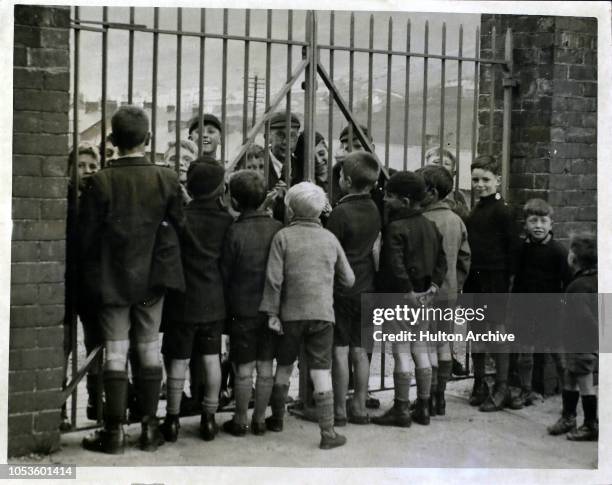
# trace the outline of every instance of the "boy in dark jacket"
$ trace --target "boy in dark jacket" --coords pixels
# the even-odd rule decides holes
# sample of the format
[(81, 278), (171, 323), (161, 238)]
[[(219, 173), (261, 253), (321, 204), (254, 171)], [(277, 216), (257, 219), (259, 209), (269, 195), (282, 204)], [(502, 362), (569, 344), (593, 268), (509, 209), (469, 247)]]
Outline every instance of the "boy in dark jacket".
[(123, 106), (114, 114), (111, 121), (113, 144), (118, 148), (119, 157), (113, 164), (88, 178), (82, 192), (79, 226), (80, 232), (80, 251), (85, 284), (90, 294), (94, 295), (101, 307), (98, 319), (105, 345), (104, 384), (106, 399), (104, 429), (83, 440), (83, 446), (88, 449), (110, 453), (123, 453), (125, 439), (122, 426), (125, 417), (127, 386), (126, 359), (131, 336), (134, 340), (140, 364), (137, 377), (139, 398), (143, 417), (140, 448), (153, 452), (163, 442), (156, 417), (162, 374), (158, 350), (158, 336), (166, 288), (185, 289), (176, 231), (184, 225), (178, 177), (172, 170), (152, 164), (143, 154), (150, 137), (148, 117), (143, 110), (134, 106)]
[(233, 208), (241, 214), (227, 232), (221, 263), (221, 268), (225, 283), (229, 322), (230, 348), (230, 359), (236, 368), (234, 387), (236, 409), (233, 419), (223, 424), (224, 430), (236, 436), (244, 436), (248, 430), (247, 412), (252, 390), (253, 372), (257, 366), (255, 400), (251, 430), (257, 436), (265, 433), (265, 412), (271, 395), (273, 383), (273, 362), (276, 337), (267, 327), (267, 319), (259, 310), (264, 286), (268, 256), (272, 238), (283, 227), (280, 222), (270, 217), (266, 211), (258, 210), (266, 196), (264, 176), (255, 170), (242, 170), (232, 175), (230, 182), (230, 192)]
[[(469, 243), (472, 253), (471, 269), (464, 286), (464, 293), (483, 293), (490, 295), (480, 303), (488, 306), (487, 323), (492, 331), (499, 331), (505, 333), (504, 324), (507, 295), (515, 270), (517, 249), (520, 241), (511, 209), (503, 200), (498, 191), (501, 181), (501, 166), (493, 156), (480, 156), (471, 164), (472, 188), (478, 200), (466, 222)], [(470, 399), (470, 405), (479, 406), (480, 411), (498, 411), (511, 404), (513, 408), (521, 408), (520, 402), (511, 403), (511, 397), (507, 383), (509, 367), (509, 348), (507, 343), (496, 343), (497, 347), (494, 356), (496, 365), (495, 390), (489, 395), (485, 381), (485, 349), (478, 342), (474, 342), (472, 357), (474, 368), (474, 385)], [(492, 299), (490, 294), (500, 293), (499, 297)]]
[[(567, 439), (574, 441), (598, 441), (597, 397), (592, 377), (598, 365), (597, 342), (598, 337), (597, 280), (597, 243), (596, 236), (592, 234), (582, 234), (571, 237), (568, 259), (569, 266), (575, 272), (573, 281), (566, 288), (566, 313), (564, 320), (565, 328), (580, 326), (580, 341), (573, 341), (572, 345), (581, 353), (567, 353), (567, 368), (562, 396), (563, 404), (562, 415), (556, 423), (548, 428), (549, 435), (567, 434)], [(581, 395), (584, 415), (584, 424), (576, 430), (576, 412), (578, 400)]]
[(193, 199), (185, 209), (187, 237), (183, 239), (182, 254), (186, 288), (185, 293), (174, 292), (168, 295), (164, 316), (166, 331), (163, 339), (162, 352), (169, 363), (167, 370), (167, 414), (162, 429), (167, 441), (176, 441), (178, 435), (180, 402), (187, 368), (194, 344), (201, 360), (204, 386), (200, 431), (201, 437), (207, 441), (213, 440), (218, 431), (214, 415), (218, 406), (221, 377), (220, 359), (221, 339), (226, 313), (223, 284), (220, 268), (220, 257), (226, 233), (233, 220), (230, 214), (219, 203), (219, 197), (225, 192), (224, 168), (218, 164), (205, 162), (200, 159), (190, 166), (187, 179), (187, 188)]
[[(421, 214), (420, 203), (425, 196), (426, 188), (423, 178), (412, 172), (404, 171), (393, 174), (387, 183), (385, 201), (389, 215), (389, 222), (383, 230), (383, 243), (381, 253), (381, 273), (386, 291), (405, 294), (409, 306), (418, 308), (417, 293), (432, 299), (437, 293), (444, 280), (447, 270), (446, 256), (442, 247), (442, 237), (435, 224)], [(408, 343), (393, 343), (394, 369), (394, 406), (381, 416), (371, 419), (376, 424), (409, 427), (412, 420), (427, 426), (430, 422), (429, 403), (432, 373), (427, 341), (419, 341)], [(409, 351), (414, 361), (417, 386), (417, 403), (413, 414), (409, 413), (409, 390), (411, 381)], [(418, 336), (420, 331), (427, 331), (426, 322), (420, 322), (415, 328)]]

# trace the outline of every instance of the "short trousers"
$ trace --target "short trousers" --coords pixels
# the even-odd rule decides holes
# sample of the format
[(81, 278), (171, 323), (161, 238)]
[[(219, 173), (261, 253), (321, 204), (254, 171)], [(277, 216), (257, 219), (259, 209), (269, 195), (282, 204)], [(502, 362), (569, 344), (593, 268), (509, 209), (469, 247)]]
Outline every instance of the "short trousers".
[(244, 364), (255, 361), (272, 361), (274, 358), (279, 336), (268, 328), (268, 317), (265, 315), (254, 317), (234, 317), (229, 325), (230, 345), (230, 352), (229, 357), (232, 362), (238, 365)]
[(201, 355), (215, 355), (221, 353), (221, 338), (224, 326), (224, 320), (197, 323), (189, 322), (172, 322), (167, 327), (163, 337), (161, 352), (168, 358), (181, 360), (190, 359), (193, 351)]
[(159, 337), (159, 331), (164, 300), (163, 294), (160, 298), (150, 302), (136, 304), (129, 306), (101, 306), (98, 320), (101, 330), (101, 334), (105, 341), (111, 341), (132, 340), (142, 343), (157, 342)]
[(351, 296), (334, 296), (334, 310), (335, 314), (334, 337), (334, 346), (349, 346), (353, 348), (362, 346), (361, 339), (361, 294)]
[(333, 340), (333, 322), (317, 320), (305, 320), (303, 321), (297, 321), (283, 322), (283, 334), (279, 339), (276, 357), (277, 357), (277, 364), (285, 366), (293, 364), (299, 355), (300, 350), (300, 346), (303, 342), (304, 346), (307, 366), (311, 369), (327, 370), (331, 368)]
[(566, 354), (567, 360), (566, 369), (570, 374), (579, 375), (586, 375), (595, 372), (598, 368), (598, 354), (592, 353), (570, 353)]

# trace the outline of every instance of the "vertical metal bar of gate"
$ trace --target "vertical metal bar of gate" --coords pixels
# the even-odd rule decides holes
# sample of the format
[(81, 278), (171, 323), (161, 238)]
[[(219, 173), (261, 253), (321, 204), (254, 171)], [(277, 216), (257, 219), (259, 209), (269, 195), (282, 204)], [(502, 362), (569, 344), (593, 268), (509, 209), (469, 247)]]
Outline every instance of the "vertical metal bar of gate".
[[(406, 171), (408, 164), (408, 154), (409, 132), (409, 111), (410, 103), (409, 99), (410, 87), (410, 72), (411, 56), (407, 55), (405, 59), (405, 77), (404, 124), (404, 134), (403, 141), (404, 139), (403, 162), (403, 170)], [(409, 53), (411, 45), (411, 22), (408, 18), (406, 30), (407, 31), (406, 38), (406, 52)]]
[(446, 62), (445, 58), (446, 54), (446, 24), (447, 23), (443, 22), (442, 31), (442, 40), (441, 53), (442, 57), (441, 62), (441, 89), (440, 112), (439, 142), (440, 150), (440, 154), (441, 158), (445, 146), (444, 143), (445, 113), (445, 90)]
[(228, 10), (226, 7), (223, 11), (223, 30), (222, 53), (222, 83), (221, 106), (222, 111), (221, 116), (222, 131), (221, 136), (221, 151), (220, 158), (223, 163), (225, 163), (225, 158), (228, 138), (227, 135), (227, 67), (228, 45), (228, 41), (227, 37), (228, 33)]
[[(328, 172), (328, 196), (330, 201), (332, 201), (334, 196), (333, 191), (333, 156), (332, 152), (333, 142), (333, 113), (334, 103), (333, 96), (330, 95), (328, 99)], [(329, 59), (330, 78), (333, 83), (334, 73), (334, 50), (333, 48), (335, 40), (335, 14), (333, 9), (330, 14), (330, 29), (329, 40), (330, 44)]]
[(135, 8), (130, 6), (129, 13), (129, 17), (130, 29), (129, 33), (128, 60), (128, 97), (127, 101), (130, 106), (133, 102), (133, 79), (134, 57), (134, 32), (133, 28), (135, 20)]
[(458, 52), (458, 56), (459, 58), (458, 63), (457, 86), (456, 131), (455, 169), (455, 189), (459, 190), (460, 159), (461, 126), (462, 89), (462, 61), (461, 59), (463, 55), (463, 27), (461, 24), (459, 29)]
[(513, 48), (512, 29), (506, 29), (504, 57), (507, 71), (504, 74), (504, 102), (503, 117), (502, 140), (502, 161), (501, 165), (502, 173), (502, 195), (505, 200), (508, 196), (509, 178), (510, 152), (510, 132), (511, 124), (513, 85), (512, 81), (513, 71), (513, 60), (512, 56)]
[(159, 7), (154, 7), (154, 22), (153, 45), (152, 88), (152, 98), (151, 107), (152, 111), (151, 116), (151, 124), (153, 128), (152, 132), (151, 149), (151, 160), (154, 164), (156, 160), (156, 146), (157, 106), (158, 63), (159, 47)]
[(317, 24), (316, 13), (313, 11), (309, 11), (306, 18), (307, 55), (308, 63), (305, 74), (305, 115), (304, 131), (305, 147), (304, 156), (306, 164), (306, 180), (310, 181), (314, 181), (314, 166), (313, 162), (314, 144), (314, 119), (316, 115), (316, 86), (318, 55), (317, 38)]
[[(271, 45), (270, 41), (271, 37), (272, 13), (272, 10), (267, 10), (267, 29), (266, 52), (265, 99), (265, 111), (267, 114), (270, 104), (270, 79)], [(270, 165), (270, 151), (269, 147), (271, 142), (270, 137), (270, 124), (267, 120), (265, 123), (265, 132), (264, 139), (266, 147), (264, 153), (264, 177), (266, 185), (268, 185), (270, 178), (269, 179)], [(268, 187), (270, 190), (272, 187)]]
[[(351, 12), (350, 20), (349, 39), (349, 91), (348, 98), (349, 110), (353, 113), (354, 101), (354, 58), (355, 36), (354, 28), (355, 26), (355, 21), (354, 12)], [(349, 152), (352, 151), (353, 145), (352, 141), (353, 139), (353, 129), (350, 122), (348, 125), (348, 142), (347, 146)]]
[(373, 138), (372, 129), (373, 107), (372, 94), (373, 96), (373, 59), (374, 37), (374, 18), (373, 14), (370, 15), (369, 30), (369, 42), (368, 65), (368, 99), (367, 124), (368, 132), (371, 138)]
[[(101, 93), (101, 145), (99, 146), (105, 147), (107, 127), (106, 128), (107, 92), (107, 83), (108, 45), (108, 7), (103, 7), (103, 21), (102, 46)], [(104, 168), (106, 164), (106, 152), (105, 148), (101, 150), (101, 167)]]
[[(204, 94), (205, 72), (205, 38), (202, 34), (200, 38), (199, 53), (199, 81), (198, 104), (198, 138), (197, 142), (198, 146), (198, 156), (201, 156), (202, 152), (203, 124)], [(205, 33), (206, 29), (206, 9), (202, 8), (200, 11), (200, 29), (201, 33)]]
[(423, 62), (424, 65), (423, 70), (423, 95), (422, 118), (421, 147), (421, 166), (424, 166), (426, 146), (427, 116), (427, 95), (428, 87), (427, 83), (428, 75), (428, 65), (429, 31), (429, 22), (425, 21), (424, 46), (424, 54), (425, 56)]
[[(491, 76), (490, 83), (489, 108), (488, 145), (488, 154), (493, 155), (494, 120), (495, 104), (495, 86), (496, 72), (494, 66), (490, 65), (489, 67)], [(491, 45), (492, 57), (494, 57), (496, 50), (496, 29), (493, 25), (491, 35)]]
[[(288, 147), (291, 146), (291, 90), (288, 90), (286, 97), (285, 120), (285, 138)], [(291, 152), (288, 148), (285, 152), (285, 183), (290, 187), (292, 176), (292, 162), (291, 164), (292, 156)], [(291, 79), (292, 47), (290, 42), (287, 47), (287, 57), (286, 76), (287, 82)], [(290, 9), (288, 12), (288, 40), (291, 40), (293, 35), (293, 13)]]
[[(248, 104), (249, 74), (250, 50), (250, 43), (248, 39), (250, 32), (250, 9), (247, 9), (245, 13), (245, 37), (246, 39), (244, 45), (244, 65), (243, 70), (244, 74), (243, 87), (243, 97), (242, 130), (242, 142), (245, 143), (248, 129)], [(255, 97), (254, 102), (255, 104)]]
[[(181, 131), (181, 100), (182, 54), (182, 35), (177, 32), (176, 39), (177, 43), (176, 52), (176, 108), (175, 113), (176, 117), (175, 132), (175, 170), (178, 175), (180, 173), (181, 151), (181, 145), (180, 141)], [(177, 10), (177, 31), (182, 32), (182, 8), (178, 7)]]
[(391, 128), (390, 124), (391, 116), (391, 87), (392, 59), (393, 57), (391, 53), (393, 48), (393, 21), (392, 17), (389, 17), (388, 24), (388, 49), (389, 53), (387, 56), (387, 82), (386, 86), (387, 90), (386, 97), (385, 130), (385, 167), (388, 171), (389, 165), (390, 133)]

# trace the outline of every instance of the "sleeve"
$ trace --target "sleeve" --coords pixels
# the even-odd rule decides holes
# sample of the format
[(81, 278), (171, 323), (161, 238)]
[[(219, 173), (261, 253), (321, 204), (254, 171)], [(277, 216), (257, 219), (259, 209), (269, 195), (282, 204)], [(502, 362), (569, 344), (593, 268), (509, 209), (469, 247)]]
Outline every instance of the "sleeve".
[(520, 231), (514, 217), (514, 213), (510, 206), (503, 204), (499, 213), (498, 222), (506, 244), (506, 267), (508, 268), (509, 276), (514, 276), (517, 272), (519, 261), (521, 244)]
[(94, 252), (99, 243), (101, 229), (105, 218), (106, 200), (99, 184), (92, 177), (85, 180), (80, 199), (80, 206), (78, 220), (78, 229), (79, 233), (78, 242), (78, 253), (80, 258), (85, 261), (96, 259)]
[(398, 228), (396, 224), (389, 224), (383, 235), (383, 257), (384, 266), (387, 270), (392, 281), (393, 287), (397, 290), (403, 292), (413, 292), (413, 286), (405, 266), (404, 259), (404, 254), (406, 242), (401, 232)]
[(568, 286), (572, 279), (572, 273), (567, 260), (568, 256), (568, 251), (560, 244), (558, 244), (558, 252), (560, 273), (562, 289), (564, 289)]
[(445, 253), (443, 247), (442, 235), (435, 225), (436, 224), (432, 223), (434, 229), (437, 237), (438, 245), (438, 252), (435, 266), (434, 270), (432, 274), (432, 282), (439, 287), (441, 287), (447, 272), (448, 267)]
[(233, 234), (234, 232), (232, 226), (230, 226), (226, 233), (225, 239), (222, 250), (220, 262), (220, 269), (225, 289), (227, 289), (229, 285), (229, 281), (232, 273), (232, 269), (234, 258), (234, 241)]
[(262, 299), (259, 310), (270, 315), (278, 315), (280, 311), (281, 294), (284, 277), (284, 246), (281, 233), (277, 233), (272, 240), (268, 258), (264, 288)]
[(340, 243), (336, 239), (335, 242), (337, 250), (337, 257), (335, 267), (335, 272), (336, 278), (339, 284), (344, 287), (349, 288), (353, 286), (355, 281), (355, 276), (353, 271), (350, 265), (343, 249)]
[(460, 221), (461, 231), (461, 243), (457, 255), (457, 290), (462, 290), (464, 283), (468, 276), (471, 264), (471, 251), (468, 240), (467, 230), (463, 221)]
[(172, 173), (173, 178), (172, 182), (173, 186), (171, 190), (171, 196), (168, 204), (167, 213), (167, 218), (174, 227), (180, 239), (184, 236), (186, 224), (185, 223), (185, 217), (183, 209), (184, 198), (182, 188), (175, 173)]
[(344, 233), (344, 221), (337, 207), (331, 213), (327, 222), (326, 228), (336, 237), (341, 244), (343, 243)]

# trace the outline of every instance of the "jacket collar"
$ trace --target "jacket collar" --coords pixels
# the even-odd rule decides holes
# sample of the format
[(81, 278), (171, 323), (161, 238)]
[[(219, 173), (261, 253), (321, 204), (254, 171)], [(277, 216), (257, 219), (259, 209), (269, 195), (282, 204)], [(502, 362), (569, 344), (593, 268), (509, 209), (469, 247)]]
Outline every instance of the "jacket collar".
[(371, 199), (371, 197), (370, 193), (365, 193), (363, 194), (348, 194), (344, 196), (338, 201), (337, 205), (350, 201), (355, 200), (364, 200)]
[(423, 209), (422, 210), (423, 213), (428, 212), (439, 210), (451, 210), (449, 205), (445, 198), (443, 199), (431, 204)]
[(219, 202), (219, 197), (214, 197), (216, 198), (194, 199), (189, 203), (187, 207), (199, 209), (221, 209), (223, 208)]
[(246, 212), (241, 213), (237, 220), (238, 221), (243, 221), (251, 219), (262, 218), (270, 218), (270, 216), (268, 212), (259, 210), (254, 210), (256, 211), (251, 210)]
[(290, 226), (298, 225), (311, 226), (317, 226), (321, 227), (321, 223), (319, 219), (317, 218), (306, 218), (294, 217), (291, 221), (289, 225)]
[(111, 167), (131, 166), (138, 165), (154, 165), (150, 161), (146, 156), (129, 156), (125, 157), (122, 157), (111, 161), (109, 165)]
[(422, 209), (402, 208), (389, 213), (389, 221), (392, 221), (414, 217), (422, 214)]
[(528, 235), (525, 239), (526, 244), (538, 245), (545, 245), (549, 243), (553, 239), (553, 235), (552, 231), (541, 241), (533, 241)]

